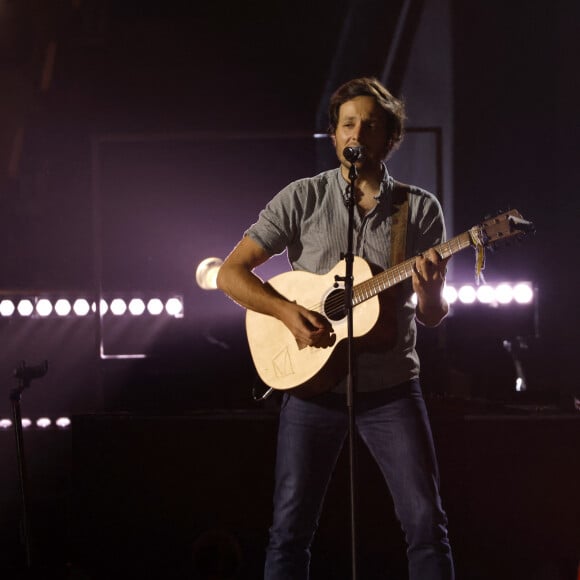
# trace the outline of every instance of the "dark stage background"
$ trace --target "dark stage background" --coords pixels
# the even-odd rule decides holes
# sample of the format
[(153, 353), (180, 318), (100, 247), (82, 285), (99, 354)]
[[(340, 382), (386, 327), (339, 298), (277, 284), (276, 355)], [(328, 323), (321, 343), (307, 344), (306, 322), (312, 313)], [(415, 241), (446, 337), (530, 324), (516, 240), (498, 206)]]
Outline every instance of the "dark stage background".
[[(573, 579), (578, 562), (579, 415), (572, 402), (580, 393), (575, 363), (579, 334), (576, 267), (578, 199), (578, 2), (568, 1), (355, 0), (236, 3), (132, 0), (6, 0), (0, 4), (0, 298), (181, 295), (185, 304), (183, 318), (1, 317), (0, 418), (10, 417), (9, 393), (18, 361), (49, 361), (49, 373), (24, 394), (22, 405), (25, 416), (72, 416), (73, 428), (25, 431), (35, 549), (39, 577), (194, 577), (191, 547), (204, 554), (204, 532), (215, 531), (206, 541), (242, 558), (241, 578), (259, 577), (269, 516), (277, 398), (255, 404), (250, 395), (257, 382), (245, 342), (242, 310), (217, 292), (203, 290), (194, 283), (197, 264), (208, 256), (224, 257), (270, 197), (291, 180), (334, 166), (326, 129), (325, 106), (332, 89), (353, 76), (376, 75), (407, 102), (410, 132), (388, 166), (395, 176), (434, 191), (444, 206), (450, 235), (458, 234), (497, 210), (515, 206), (538, 230), (521, 244), (488, 255), (486, 276), (489, 282), (528, 280), (538, 289), (536, 302), (529, 308), (456, 307), (440, 329), (420, 331), (424, 388), (434, 420), (459, 578)], [(379, 478), (363, 450), (361, 477), (365, 490), (360, 519), (366, 578), (374, 578), (383, 564), (394, 578), (404, 578), (403, 544)], [(17, 468), (13, 429), (0, 430), (0, 561), (3, 577), (18, 576), (21, 565)], [(330, 494), (313, 561), (315, 579), (348, 577), (345, 462)], [(501, 341), (521, 336), (525, 338), (524, 364), (530, 389), (516, 394), (514, 365)], [(474, 257), (469, 249), (453, 258), (450, 282), (473, 281)], [(287, 268), (283, 255), (260, 271), (265, 278)], [(114, 359), (109, 355), (146, 354), (145, 359)]]

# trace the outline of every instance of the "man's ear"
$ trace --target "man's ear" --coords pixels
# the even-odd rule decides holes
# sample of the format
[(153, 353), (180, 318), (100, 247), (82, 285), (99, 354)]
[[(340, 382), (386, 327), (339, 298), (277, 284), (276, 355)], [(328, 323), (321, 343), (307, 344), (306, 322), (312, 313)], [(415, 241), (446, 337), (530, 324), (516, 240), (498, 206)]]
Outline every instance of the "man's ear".
[(391, 138), (388, 142), (386, 148), (386, 154), (383, 159), (387, 159), (390, 155), (396, 148), (396, 142), (395, 140)]
[(334, 147), (336, 147), (336, 138), (334, 133), (333, 133), (329, 135), (331, 136), (330, 137)]

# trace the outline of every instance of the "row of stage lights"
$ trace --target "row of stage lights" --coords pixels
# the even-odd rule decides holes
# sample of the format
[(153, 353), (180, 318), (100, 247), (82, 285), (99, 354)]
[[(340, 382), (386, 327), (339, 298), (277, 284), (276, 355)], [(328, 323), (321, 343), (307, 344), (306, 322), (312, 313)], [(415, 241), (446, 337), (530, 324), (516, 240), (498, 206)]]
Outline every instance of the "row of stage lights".
[[(515, 284), (502, 283), (495, 286), (487, 285), (476, 286), (472, 285), (463, 285), (458, 287), (451, 285), (447, 285), (444, 290), (445, 297), (450, 304), (459, 303), (469, 305), (473, 304), (504, 305), (512, 303), (521, 304), (530, 304), (534, 299), (534, 289), (528, 281)], [(73, 301), (63, 298), (52, 300), (45, 298), (24, 298), (22, 299), (4, 299), (0, 301), (0, 317), (9, 317), (18, 315), (22, 317), (30, 317), (35, 316), (43, 318), (53, 315), (64, 317), (75, 315), (81, 317), (96, 313), (96, 303), (80, 298)], [(108, 302), (104, 300), (100, 300), (100, 314), (104, 315), (110, 312), (113, 316), (139, 316), (147, 314), (154, 316), (165, 314), (177, 318), (182, 318), (184, 314), (183, 300), (179, 297), (173, 297), (164, 301), (158, 298), (153, 298), (146, 301), (140, 298), (134, 298), (127, 300), (118, 297)]]
[[(35, 428), (43, 430), (51, 428), (55, 428), (64, 430), (70, 428), (71, 424), (71, 418), (63, 416), (53, 419), (46, 417), (41, 417), (33, 421), (28, 418), (22, 418), (22, 428), (25, 429)], [(13, 420), (6, 418), (0, 418), (0, 431), (5, 431), (11, 429), (13, 426)]]
[[(531, 282), (521, 282), (516, 284), (502, 283), (495, 285), (462, 285), (458, 287), (448, 284), (444, 290), (445, 297), (450, 304), (459, 303), (469, 305), (473, 304), (506, 305), (511, 303), (526, 304), (533, 302), (535, 292)], [(83, 317), (96, 312), (96, 302), (81, 298), (72, 301), (66, 298), (53, 300), (43, 297), (15, 299), (7, 298), (0, 300), (0, 317), (9, 317), (13, 316), (30, 317), (35, 316), (43, 318), (53, 315), (64, 317), (74, 315)], [(165, 314), (177, 318), (184, 317), (183, 297), (174, 296), (165, 300), (158, 298), (152, 298), (146, 301), (141, 298), (124, 299), (118, 297), (108, 301), (102, 299), (98, 302), (100, 315), (111, 314), (115, 316), (139, 316), (147, 314), (154, 316)]]
[(520, 282), (515, 284), (507, 283), (502, 283), (495, 285), (490, 285), (486, 284), (477, 286), (471, 285), (462, 285), (458, 287), (451, 285), (446, 285), (444, 289), (444, 296), (450, 304), (459, 303), (467, 305), (478, 303), (495, 306), (502, 305), (507, 305), (512, 303), (521, 304), (529, 304), (533, 302), (535, 292), (531, 283), (527, 282)]
[[(53, 315), (64, 317), (74, 315), (83, 317), (96, 312), (96, 302), (81, 298), (72, 301), (66, 298), (53, 299), (37, 298), (6, 299), (0, 300), (0, 317), (9, 317), (18, 315), (22, 317), (38, 316), (44, 318)], [(184, 314), (183, 298), (175, 296), (165, 300), (158, 298), (152, 298), (146, 301), (141, 298), (133, 298), (128, 300), (121, 298), (115, 298), (109, 301), (103, 299), (99, 301), (99, 311), (101, 315), (110, 313), (115, 316), (139, 316), (147, 314), (154, 316), (165, 314), (177, 318), (182, 318)]]

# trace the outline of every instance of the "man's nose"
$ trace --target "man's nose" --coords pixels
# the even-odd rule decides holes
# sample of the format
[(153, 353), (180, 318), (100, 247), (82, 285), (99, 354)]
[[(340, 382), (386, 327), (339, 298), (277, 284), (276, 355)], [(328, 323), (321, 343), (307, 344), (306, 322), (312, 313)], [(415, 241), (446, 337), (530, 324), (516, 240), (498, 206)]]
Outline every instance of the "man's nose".
[(351, 135), (351, 141), (354, 141), (356, 145), (360, 144), (359, 141), (361, 134), (361, 130), (362, 128), (360, 124), (358, 124), (353, 127), (350, 137)]

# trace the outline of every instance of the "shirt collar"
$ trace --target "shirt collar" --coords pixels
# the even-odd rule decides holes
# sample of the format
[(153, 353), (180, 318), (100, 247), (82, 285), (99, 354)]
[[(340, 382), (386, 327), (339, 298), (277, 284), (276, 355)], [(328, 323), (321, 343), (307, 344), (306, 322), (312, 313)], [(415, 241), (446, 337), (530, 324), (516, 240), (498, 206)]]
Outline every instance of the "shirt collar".
[[(389, 198), (388, 197), (392, 192), (394, 188), (394, 180), (389, 173), (387, 169), (386, 165), (383, 161), (381, 164), (383, 173), (379, 192), (375, 197), (380, 204), (382, 200)], [(341, 186), (341, 192), (346, 205), (348, 202), (347, 191), (349, 183), (344, 177), (340, 168), (338, 168), (339, 178)]]

